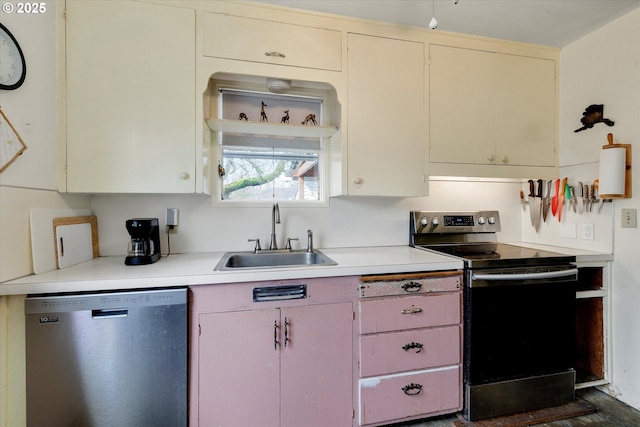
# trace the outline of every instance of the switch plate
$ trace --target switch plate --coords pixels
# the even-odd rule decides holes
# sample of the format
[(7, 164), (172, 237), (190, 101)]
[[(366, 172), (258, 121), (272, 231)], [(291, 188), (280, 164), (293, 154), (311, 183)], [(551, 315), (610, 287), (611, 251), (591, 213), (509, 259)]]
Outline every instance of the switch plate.
[(582, 239), (585, 240), (594, 240), (595, 234), (595, 225), (593, 224), (583, 224), (582, 227)]
[(637, 209), (621, 209), (621, 226), (625, 228), (637, 228)]
[(577, 224), (575, 223), (565, 222), (567, 223), (560, 223), (560, 227), (559, 234), (560, 237), (565, 238), (576, 239), (577, 237)]

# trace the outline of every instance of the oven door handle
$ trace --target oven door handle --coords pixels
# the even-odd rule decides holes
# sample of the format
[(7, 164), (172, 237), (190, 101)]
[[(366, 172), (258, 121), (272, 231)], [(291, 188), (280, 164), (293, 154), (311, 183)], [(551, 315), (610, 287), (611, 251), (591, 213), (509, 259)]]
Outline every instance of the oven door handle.
[(530, 273), (502, 274), (484, 274), (472, 273), (471, 278), (473, 280), (498, 281), (530, 280), (559, 278), (572, 276), (576, 277), (578, 273), (578, 269), (568, 269), (568, 270), (544, 272)]

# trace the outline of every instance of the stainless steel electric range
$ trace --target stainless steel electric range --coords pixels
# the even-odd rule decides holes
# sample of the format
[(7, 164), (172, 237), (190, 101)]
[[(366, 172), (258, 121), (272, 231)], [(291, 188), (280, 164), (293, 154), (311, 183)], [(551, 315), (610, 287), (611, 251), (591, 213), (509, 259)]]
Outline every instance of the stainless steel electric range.
[(498, 211), (455, 212), (411, 211), (410, 216), (410, 246), (458, 257), (464, 261), (464, 375), (465, 417), (472, 421), (564, 404), (574, 400), (575, 376), (575, 287), (578, 273), (573, 256), (497, 242), (497, 234), (500, 230), (500, 219)]

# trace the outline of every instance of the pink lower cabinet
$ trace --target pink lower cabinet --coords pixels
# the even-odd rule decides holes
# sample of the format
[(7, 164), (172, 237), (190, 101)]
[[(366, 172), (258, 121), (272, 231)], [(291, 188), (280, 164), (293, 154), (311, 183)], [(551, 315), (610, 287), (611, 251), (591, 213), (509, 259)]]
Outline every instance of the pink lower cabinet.
[(399, 275), (361, 277), (359, 309), (360, 317), (358, 403), (360, 425), (379, 425), (455, 412), (462, 410), (462, 318), (461, 271), (406, 275), (407, 279)]
[(191, 393), (190, 426), (210, 427), (214, 426), (231, 427), (259, 426), (264, 427), (304, 427), (352, 426), (354, 410), (353, 401), (353, 336), (354, 326), (353, 291), (357, 278), (354, 283), (342, 286), (332, 279), (312, 280), (307, 284), (308, 296), (303, 299), (284, 301), (252, 302), (251, 293), (256, 284), (242, 284), (211, 286), (193, 289), (192, 319), (194, 330), (192, 334)]

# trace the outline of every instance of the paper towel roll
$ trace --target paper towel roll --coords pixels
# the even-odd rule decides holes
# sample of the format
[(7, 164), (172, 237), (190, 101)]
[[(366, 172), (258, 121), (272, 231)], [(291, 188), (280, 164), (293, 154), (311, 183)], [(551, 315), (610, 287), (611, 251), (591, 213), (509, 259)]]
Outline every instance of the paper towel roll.
[(615, 196), (625, 196), (625, 190), (626, 154), (626, 149), (623, 147), (616, 147), (614, 148), (605, 148), (601, 151), (599, 167), (599, 187), (598, 192), (600, 196), (606, 195), (610, 197)]

